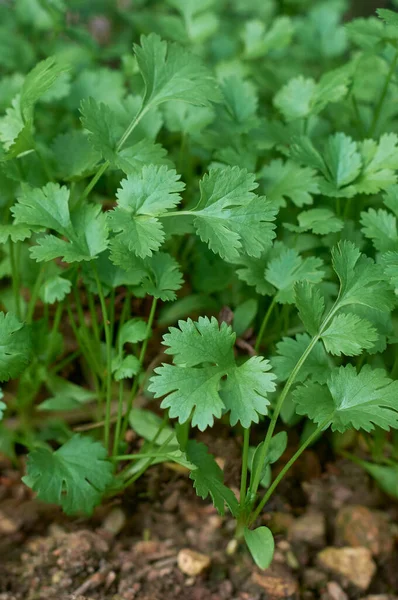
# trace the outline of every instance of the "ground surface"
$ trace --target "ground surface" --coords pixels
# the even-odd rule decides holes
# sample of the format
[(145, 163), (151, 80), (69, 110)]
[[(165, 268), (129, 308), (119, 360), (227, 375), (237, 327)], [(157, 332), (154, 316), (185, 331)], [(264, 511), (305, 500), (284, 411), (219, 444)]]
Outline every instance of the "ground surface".
[[(20, 474), (4, 459), (0, 464), (0, 600), (136, 600), (259, 600), (269, 598), (290, 598), (342, 600), (384, 595), (377, 600), (386, 600), (398, 592), (398, 505), (384, 496), (358, 467), (346, 461), (326, 461), (321, 457), (327, 450), (321, 446), (306, 452), (280, 487), (263, 516), (263, 523), (271, 527), (276, 535), (277, 547), (273, 567), (264, 573), (254, 567), (244, 549), (233, 542), (233, 521), (218, 516), (211, 505), (197, 498), (186, 475), (163, 466), (153, 467), (135, 489), (97, 511), (92, 519), (66, 519), (59, 510), (36, 502), (19, 480)], [(225, 465), (228, 483), (235, 485), (239, 471), (239, 440), (218, 438), (211, 448)]]

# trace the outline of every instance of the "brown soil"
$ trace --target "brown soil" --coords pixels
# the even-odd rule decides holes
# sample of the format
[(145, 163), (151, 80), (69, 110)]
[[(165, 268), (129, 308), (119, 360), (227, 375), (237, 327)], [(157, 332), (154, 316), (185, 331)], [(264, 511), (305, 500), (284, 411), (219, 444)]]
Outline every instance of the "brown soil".
[[(272, 528), (276, 537), (275, 563), (264, 573), (253, 565), (244, 547), (233, 541), (234, 522), (229, 518), (221, 518), (209, 504), (197, 498), (186, 475), (162, 466), (153, 467), (137, 486), (122, 497), (98, 509), (91, 519), (66, 518), (58, 509), (37, 502), (20, 482), (20, 474), (5, 461), (0, 462), (0, 600), (255, 600), (274, 598), (290, 598), (344, 600), (384, 594), (383, 600), (398, 592), (398, 505), (385, 497), (359, 468), (345, 461), (321, 464), (322, 448), (318, 451), (307, 451), (281, 486), (262, 517), (262, 522)], [(328, 546), (358, 548), (369, 562), (363, 565), (354, 558), (354, 569), (366, 579), (360, 588), (341, 572), (325, 567), (318, 554)], [(238, 480), (240, 451), (236, 442), (230, 438), (213, 441), (212, 449), (225, 465), (228, 483), (233, 486)], [(182, 557), (187, 548), (210, 558), (210, 564), (198, 576), (191, 576), (181, 571)], [(204, 565), (209, 561), (199, 556)]]

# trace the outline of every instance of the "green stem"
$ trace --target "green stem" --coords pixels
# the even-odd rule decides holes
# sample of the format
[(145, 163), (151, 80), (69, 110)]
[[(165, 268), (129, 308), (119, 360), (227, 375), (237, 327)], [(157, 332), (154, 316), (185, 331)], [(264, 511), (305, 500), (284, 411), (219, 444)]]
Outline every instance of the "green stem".
[(64, 359), (54, 365), (51, 369), (51, 373), (54, 374), (58, 372), (64, 368), (66, 366), (72, 362), (82, 354), (81, 350), (79, 349), (65, 357)]
[(276, 304), (276, 298), (275, 295), (267, 310), (264, 316), (257, 338), (256, 343), (254, 348), (256, 353), (259, 351), (265, 331), (269, 320), (274, 308)]
[(241, 475), (240, 496), (240, 506), (243, 507), (246, 499), (247, 482), (248, 466), (249, 443), (250, 441), (250, 428), (244, 428), (243, 433), (244, 437), (242, 459)]
[(10, 237), (9, 242), (9, 250), (11, 269), (12, 285), (14, 298), (15, 310), (17, 318), (21, 320), (20, 284), (19, 271), (17, 263), (16, 256), (17, 243), (14, 243)]
[[(148, 111), (150, 108), (150, 104), (146, 107), (142, 108), (136, 116), (131, 122), (124, 133), (121, 137), (116, 147), (116, 153), (119, 152), (135, 128)], [(79, 206), (88, 196), (99, 180), (106, 171), (111, 164), (109, 161), (105, 161), (99, 168), (86, 187), (79, 198), (78, 202)]]
[(398, 58), (398, 50), (397, 50), (391, 63), (390, 68), (387, 74), (386, 78), (379, 100), (376, 106), (371, 125), (369, 131), (369, 137), (372, 138), (375, 133), (381, 113), (385, 99), (387, 95), (389, 85), (392, 78), (395, 72)]
[[(69, 321), (73, 331), (76, 340), (82, 348), (84, 356), (90, 369), (92, 374), (95, 379), (96, 384), (96, 388), (99, 394), (100, 387), (97, 381), (98, 374), (100, 369), (96, 361), (96, 357), (92, 355), (92, 350), (90, 345), (84, 337), (83, 334), (85, 332), (80, 331), (76, 325), (75, 321), (69, 301), (67, 305), (67, 310)], [(64, 365), (65, 364), (70, 361), (64, 361)], [(79, 355), (80, 351), (79, 349), (78, 353)]]
[(309, 445), (316, 439), (320, 432), (330, 424), (333, 415), (331, 415), (322, 422), (300, 447), (279, 473), (263, 497), (257, 508), (251, 517), (250, 522), (253, 523), (258, 517), (280, 482), (295, 462)]
[(50, 362), (53, 350), (55, 343), (56, 337), (59, 327), (64, 308), (64, 303), (60, 302), (57, 307), (51, 331), (47, 356), (47, 366)]
[(87, 289), (88, 298), (88, 302), (93, 332), (97, 343), (99, 344), (101, 339), (100, 332), (98, 324), (97, 315), (95, 307), (94, 299), (93, 295), (91, 291)]
[(47, 265), (43, 264), (39, 272), (39, 274), (35, 282), (30, 299), (28, 304), (26, 316), (26, 322), (31, 325), (32, 322), (36, 303), (38, 299), (45, 272), (46, 266)]
[(279, 397), (270, 422), (265, 440), (261, 450), (261, 452), (258, 463), (258, 467), (254, 476), (252, 491), (254, 495), (256, 493), (260, 483), (262, 466), (267, 455), (273, 434), (282, 406), (302, 366), (310, 353), (320, 338), (319, 334), (313, 338), (304, 352), (296, 364), (289, 377)]
[[(150, 314), (148, 320), (146, 333), (146, 337), (142, 345), (139, 357), (139, 362), (141, 369), (145, 359), (145, 356), (152, 327), (156, 310), (157, 303), (157, 299), (153, 298)], [(138, 390), (139, 384), (138, 373), (135, 377), (131, 392), (128, 400), (127, 407), (121, 431), (121, 438), (123, 438), (126, 432), (128, 425), (129, 421), (129, 417), (133, 404), (134, 399)]]
[(110, 425), (112, 393), (112, 343), (110, 327), (105, 299), (102, 286), (95, 263), (91, 263), (98, 291), (101, 307), (104, 326), (106, 346), (107, 365), (106, 370), (106, 403), (105, 416), (104, 439), (105, 448), (109, 449)]
[(151, 465), (157, 456), (161, 455), (162, 451), (167, 447), (169, 443), (173, 438), (175, 434), (173, 432), (158, 449), (156, 455), (152, 456), (148, 459), (140, 470), (135, 474), (125, 483), (125, 487), (128, 487), (133, 484), (136, 480), (140, 478), (143, 474)]
[(119, 445), (120, 432), (122, 423), (123, 411), (123, 400), (124, 390), (123, 379), (119, 383), (119, 389), (118, 406), (117, 415), (116, 428), (114, 437), (113, 450), (113, 456), (115, 456)]

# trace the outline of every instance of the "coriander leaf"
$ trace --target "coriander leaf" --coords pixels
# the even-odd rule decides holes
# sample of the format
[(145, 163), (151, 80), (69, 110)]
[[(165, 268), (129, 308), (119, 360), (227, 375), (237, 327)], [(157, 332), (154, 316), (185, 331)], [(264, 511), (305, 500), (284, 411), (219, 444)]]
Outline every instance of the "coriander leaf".
[(181, 100), (194, 105), (205, 106), (212, 101), (218, 101), (220, 96), (214, 79), (198, 57), (190, 53), (176, 44), (163, 41), (158, 35), (151, 33), (150, 35), (141, 37), (140, 46), (134, 46), (138, 66), (145, 83), (145, 92), (142, 106), (148, 107), (172, 100)]
[(60, 257), (64, 261), (69, 263), (85, 261), (89, 261), (96, 257), (107, 248), (108, 242), (107, 243), (108, 234), (106, 218), (100, 207), (96, 205), (84, 204), (75, 211), (71, 216), (71, 227), (68, 232), (69, 242), (51, 235), (47, 235), (43, 236), (38, 239), (38, 245), (31, 249), (31, 256), (38, 261), (48, 261)]
[(52, 149), (56, 163), (56, 170), (62, 180), (75, 180), (91, 173), (101, 158), (101, 154), (93, 148), (89, 140), (88, 136), (81, 131), (71, 131), (57, 136), (53, 142)]
[(356, 314), (346, 314), (342, 313), (335, 316), (329, 326), (322, 333), (322, 339), (328, 352), (335, 355), (339, 356), (343, 354), (347, 356), (355, 356), (361, 353), (362, 350), (371, 348), (378, 337), (376, 330), (367, 320), (359, 318)]
[(144, 261), (144, 268), (145, 274), (141, 282), (140, 292), (150, 295), (165, 302), (175, 300), (176, 298), (176, 291), (180, 289), (183, 283), (183, 278), (178, 263), (171, 255), (162, 252), (158, 252)]
[(250, 256), (259, 257), (264, 249), (269, 248), (275, 236), (273, 222), (275, 218), (276, 210), (267, 199), (255, 196), (253, 191), (258, 185), (254, 180), (254, 175), (248, 174), (246, 170), (235, 167), (227, 167), (223, 169), (211, 169), (209, 173), (203, 177), (200, 183), (201, 196), (198, 204), (193, 213), (195, 217), (194, 225), (201, 240), (208, 244), (209, 248), (223, 258), (232, 261), (238, 258), (241, 250)]
[(296, 389), (292, 394), (297, 405), (297, 412), (307, 416), (312, 420), (319, 424), (330, 416), (333, 431), (343, 432), (350, 427), (372, 431), (375, 425), (385, 430), (398, 427), (397, 397), (398, 389), (398, 382), (389, 379), (381, 368), (373, 370), (366, 364), (358, 374), (352, 365), (333, 370), (325, 386), (314, 383), (305, 384)]
[(351, 304), (359, 304), (380, 310), (390, 311), (395, 306), (395, 298), (387, 282), (383, 269), (381, 265), (375, 264), (373, 260), (361, 254), (360, 252), (352, 242), (345, 241), (332, 248), (332, 259), (333, 267), (340, 280), (340, 287), (339, 302), (340, 306), (347, 306)]
[(246, 59), (255, 59), (264, 56), (273, 50), (279, 50), (284, 48), (289, 45), (293, 35), (294, 29), (292, 21), (289, 17), (285, 16), (275, 17), (268, 30), (263, 22), (257, 19), (246, 21), (242, 36), (245, 48), (244, 53)]
[(380, 263), (382, 267), (386, 277), (394, 288), (398, 288), (398, 252), (385, 252), (380, 258)]
[(312, 285), (306, 281), (300, 281), (302, 282), (297, 282), (294, 288), (295, 298), (295, 302), (299, 312), (299, 316), (307, 331), (313, 336), (317, 334), (320, 329), (325, 308), (325, 304), (324, 299), (320, 291), (316, 286)]
[(112, 163), (115, 161), (117, 143), (123, 132), (119, 126), (115, 114), (107, 104), (98, 103), (91, 97), (82, 100), (80, 108), (82, 125), (89, 133), (88, 138), (94, 150), (100, 153), (104, 159)]
[(189, 441), (187, 445), (186, 452), (188, 460), (197, 467), (191, 471), (190, 476), (194, 483), (194, 487), (198, 495), (204, 499), (210, 495), (214, 505), (220, 515), (225, 515), (225, 505), (227, 505), (232, 515), (237, 516), (239, 506), (238, 502), (232, 490), (225, 486), (223, 482), (223, 472), (211, 454), (208, 454), (208, 450), (205, 444), (193, 441)]
[(276, 298), (278, 302), (292, 304), (294, 301), (294, 285), (299, 281), (307, 281), (311, 283), (317, 283), (322, 280), (324, 273), (320, 268), (323, 264), (321, 259), (314, 257), (302, 258), (295, 249), (288, 248), (284, 248), (278, 257), (269, 262), (265, 272), (265, 277), (267, 281), (277, 288)]
[(68, 202), (69, 200), (69, 190), (64, 186), (61, 187), (57, 184), (49, 183), (42, 188), (31, 188), (27, 186), (23, 186), (17, 202), (11, 209), (15, 219), (16, 224), (24, 224), (35, 227), (42, 227), (48, 229), (52, 229), (65, 236), (69, 233), (71, 226), (71, 222)]
[(337, 217), (332, 211), (326, 208), (316, 208), (305, 211), (302, 211), (297, 217), (299, 224), (298, 226), (287, 223), (283, 225), (290, 230), (298, 233), (302, 233), (308, 231), (312, 231), (313, 234), (324, 235), (340, 231), (343, 229), (344, 225), (343, 221)]
[(324, 74), (318, 84), (312, 78), (305, 78), (301, 75), (292, 79), (280, 89), (274, 98), (274, 104), (280, 111), (288, 122), (296, 119), (308, 117), (311, 114), (316, 114), (320, 112), (331, 102), (336, 102), (342, 99), (346, 94), (348, 90), (349, 74), (347, 69), (339, 69)]
[(174, 355), (175, 366), (164, 364), (155, 370), (156, 375), (152, 378), (149, 390), (157, 397), (166, 396), (162, 403), (162, 408), (170, 408), (170, 417), (178, 417), (180, 423), (187, 421), (192, 413), (192, 424), (202, 430), (212, 425), (215, 417), (219, 418), (223, 410), (229, 411), (231, 424), (241, 423), (243, 427), (248, 427), (251, 422), (258, 422), (258, 415), (267, 413), (267, 392), (275, 390), (274, 375), (269, 373), (269, 362), (255, 356), (241, 366), (236, 365), (233, 353), (235, 335), (230, 327), (223, 323), (219, 326), (216, 319), (200, 318), (198, 322), (188, 321), (179, 321), (179, 329), (170, 327), (170, 333), (165, 335), (164, 342), (168, 347), (166, 353)]
[(13, 242), (23, 241), (31, 236), (31, 228), (21, 224), (15, 224), (7, 225), (4, 224), (0, 225), (0, 244), (5, 244), (9, 239)]
[(241, 266), (237, 270), (237, 274), (240, 280), (243, 281), (249, 285), (255, 287), (257, 293), (261, 295), (272, 295), (274, 291), (273, 287), (265, 278), (265, 267), (267, 260), (267, 256), (265, 255), (258, 259), (242, 256), (239, 260)]
[(40, 289), (39, 295), (42, 301), (46, 304), (53, 304), (57, 301), (59, 302), (63, 300), (71, 291), (72, 285), (71, 281), (60, 276), (56, 275), (45, 280)]
[(80, 512), (90, 515), (95, 507), (99, 503), (106, 488), (113, 481), (113, 466), (107, 459), (107, 452), (103, 446), (90, 438), (75, 434), (72, 438), (56, 451), (40, 448), (33, 451), (28, 455), (27, 474), (22, 480), (37, 493), (38, 498), (43, 501), (60, 505), (67, 514), (76, 514)]
[(133, 318), (123, 324), (119, 332), (119, 345), (120, 347), (127, 343), (135, 344), (146, 339), (147, 335), (147, 323), (139, 318)]
[[(96, 266), (100, 282), (106, 295), (110, 293), (111, 290), (121, 286), (139, 285), (145, 275), (144, 263), (142, 259), (130, 254), (126, 255), (125, 247), (121, 246), (119, 254), (113, 247), (113, 255), (114, 263), (110, 259), (110, 255), (109, 251), (105, 251), (100, 254), (96, 261)], [(98, 287), (91, 266), (87, 263), (83, 263), (82, 269), (83, 281), (93, 293), (98, 294)]]
[(398, 27), (398, 13), (397, 13), (393, 11), (392, 10), (380, 8), (376, 10), (376, 12), (381, 20), (382, 19), (386, 24), (394, 27)]
[(349, 197), (356, 193), (355, 189), (350, 185), (358, 176), (360, 172), (362, 163), (357, 143), (343, 133), (336, 133), (328, 138), (324, 151), (324, 159), (330, 174), (328, 182), (321, 182), (320, 187), (322, 192), (326, 195), (334, 196), (341, 195)]
[(131, 378), (138, 373), (139, 373), (141, 366), (138, 358), (133, 355), (129, 355), (124, 358), (120, 356), (113, 359), (112, 364), (112, 370), (115, 380), (119, 381), (123, 379)]
[(313, 195), (319, 193), (318, 179), (314, 169), (307, 167), (301, 167), (294, 162), (289, 160), (284, 162), (280, 159), (275, 159), (263, 168), (260, 173), (261, 180), (264, 180), (264, 186), (267, 199), (277, 206), (286, 206), (286, 199), (290, 199), (295, 205), (300, 207), (304, 205), (313, 203)]
[(362, 231), (367, 238), (371, 239), (376, 250), (383, 252), (398, 250), (398, 235), (396, 217), (383, 209), (376, 210), (371, 208), (366, 212), (362, 212), (361, 217)]
[(29, 328), (18, 320), (15, 316), (9, 313), (0, 312), (0, 381), (7, 381), (18, 376), (30, 362), (32, 353), (32, 342)]
[[(277, 343), (277, 355), (271, 358), (271, 363), (277, 377), (278, 381), (282, 382), (287, 380), (298, 361), (310, 343), (311, 339), (307, 334), (298, 334), (293, 338), (284, 337), (281, 341)], [(317, 342), (296, 377), (296, 381), (301, 382), (305, 381), (309, 377), (314, 381), (324, 384), (330, 373), (330, 369), (329, 360), (321, 342)]]
[(396, 134), (391, 133), (382, 135), (378, 145), (374, 140), (368, 139), (363, 141), (360, 145), (360, 149), (363, 165), (361, 174), (355, 185), (356, 193), (371, 194), (377, 194), (380, 190), (384, 190), (397, 183), (397, 177), (395, 172), (398, 168), (398, 161), (397, 157), (398, 151), (398, 138)]
[(7, 405), (2, 401), (0, 399), (0, 420), (2, 420), (4, 415), (5, 410), (7, 409)]
[(179, 192), (184, 189), (184, 184), (179, 181), (180, 177), (175, 170), (162, 166), (149, 165), (143, 167), (141, 171), (130, 175), (121, 181), (121, 186), (117, 193), (117, 205), (115, 209), (108, 213), (108, 222), (111, 230), (117, 233), (116, 238), (111, 243), (111, 255), (115, 243), (124, 245), (127, 251), (131, 251), (141, 258), (152, 255), (153, 251), (157, 251), (160, 247), (164, 240), (164, 233), (162, 225), (158, 217), (177, 205), (181, 199)]
[(36, 65), (27, 75), (22, 86), (20, 99), (21, 109), (24, 119), (29, 118), (31, 110), (36, 103), (51, 87), (62, 73), (69, 69), (67, 66), (59, 62), (56, 57), (49, 57)]

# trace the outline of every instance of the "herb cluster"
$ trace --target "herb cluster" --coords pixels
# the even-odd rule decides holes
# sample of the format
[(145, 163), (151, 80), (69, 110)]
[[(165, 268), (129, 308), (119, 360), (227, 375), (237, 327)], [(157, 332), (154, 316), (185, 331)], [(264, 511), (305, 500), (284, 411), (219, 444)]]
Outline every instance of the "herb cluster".
[[(296, 458), (325, 431), (362, 430), (375, 462), (360, 462), (390, 494), (397, 495), (398, 440), (382, 433), (398, 426), (398, 368), (396, 307), (398, 280), (398, 116), (397, 109), (398, 13), (383, 8), (375, 16), (343, 22), (349, 5), (343, 0), (285, 2), (232, 0), (175, 0), (109, 4), (56, 0), (20, 0), (0, 4), (0, 237), (1, 248), (0, 379), (5, 383), (0, 409), (0, 452), (14, 458), (18, 446), (28, 450), (26, 483), (44, 501), (60, 504), (67, 514), (89, 513), (106, 497), (121, 493), (156, 462), (177, 462), (188, 470), (198, 496), (211, 498), (220, 515), (227, 509), (237, 520), (237, 537), (243, 537), (256, 563), (265, 569), (273, 558), (273, 538), (269, 529), (255, 524), (271, 495)], [(225, 485), (222, 469), (194, 433), (212, 427), (217, 421), (243, 435), (240, 499)], [(303, 423), (301, 445), (273, 480), (270, 467), (285, 453), (289, 428)], [(159, 329), (170, 327), (163, 337), (164, 360), (155, 367), (152, 358), (163, 350), (152, 347)], [(135, 403), (141, 393), (159, 404), (163, 418)], [(145, 441), (134, 454), (125, 439), (130, 427)], [(231, 323), (214, 318), (225, 305), (232, 309)], [(95, 28), (99, 9), (104, 12), (105, 38)], [(264, 440), (255, 447), (250, 444), (259, 434)]]

